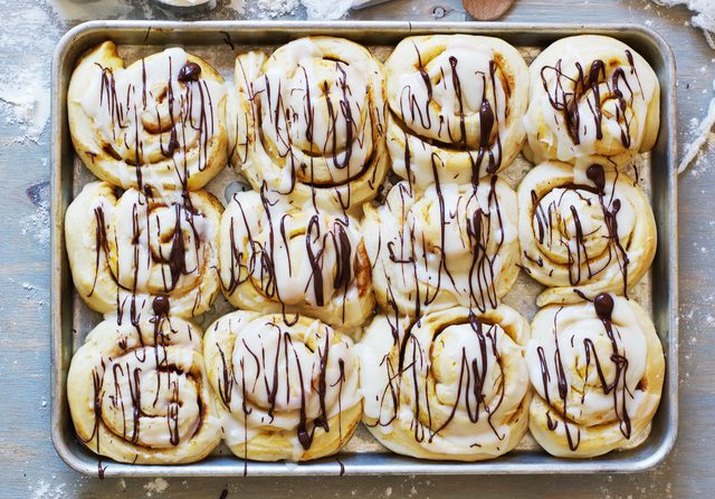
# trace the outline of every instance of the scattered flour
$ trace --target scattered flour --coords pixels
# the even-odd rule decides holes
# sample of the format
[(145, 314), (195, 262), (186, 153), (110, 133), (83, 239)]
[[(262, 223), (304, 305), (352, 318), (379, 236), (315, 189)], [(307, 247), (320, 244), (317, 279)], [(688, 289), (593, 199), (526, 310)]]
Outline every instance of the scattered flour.
[(143, 488), (147, 491), (146, 494), (147, 497), (152, 497), (153, 494), (161, 494), (165, 492), (169, 487), (169, 483), (165, 479), (161, 478), (157, 478), (145, 484)]
[[(694, 131), (695, 139), (684, 147), (684, 154), (682, 159), (678, 168), (678, 173), (682, 173), (694, 160), (698, 158), (702, 149), (706, 144), (711, 145), (715, 143), (715, 134), (712, 130), (715, 125), (715, 97), (710, 102), (706, 116), (699, 122)], [(713, 89), (715, 92), (715, 79), (713, 82)], [(693, 174), (697, 175), (698, 171), (693, 170)]]
[(49, 294), (48, 290), (40, 287), (37, 287), (27, 282), (21, 282), (13, 278), (7, 278), (7, 281), (22, 288), (25, 292), (25, 299), (28, 301), (33, 302), (40, 308), (41, 308), (47, 305), (49, 301)]
[(7, 82), (0, 87), (0, 103), (4, 112), (6, 125), (16, 125), (21, 133), (16, 142), (23, 143), (27, 141), (38, 142), (40, 136), (46, 127), (50, 116), (49, 88), (45, 87), (37, 78), (30, 78), (16, 77), (12, 83)]
[(241, 15), (244, 14), (246, 5), (245, 4), (245, 0), (230, 0), (230, 1), (227, 6), (227, 7), (237, 11), (237, 13)]
[[(40, 45), (27, 54), (12, 60), (4, 61), (3, 71), (0, 75), (0, 112), (6, 124), (16, 128), (19, 132), (13, 142), (21, 143), (32, 142), (37, 143), (41, 135), (47, 127), (50, 115), (50, 91), (48, 79), (40, 77), (48, 71), (48, 64), (43, 54), (52, 52), (52, 36), (38, 38), (32, 42)], [(3, 46), (17, 45), (19, 40), (25, 40), (25, 33), (31, 32), (44, 23), (46, 13), (39, 7), (24, 9), (18, 9), (9, 12), (3, 23), (4, 27), (0, 40)]]
[(715, 2), (712, 0), (651, 0), (657, 4), (671, 7), (677, 5), (684, 5), (689, 9), (697, 13), (692, 19), (690, 24), (695, 27), (702, 29), (705, 35), (707, 42), (715, 50)]
[[(293, 14), (301, 6), (305, 8), (309, 20), (333, 20), (342, 18), (351, 8), (362, 6), (370, 0), (332, 0), (328, 1), (324, 0), (256, 0), (250, 10), (266, 17), (275, 18), (280, 16)], [(231, 0), (233, 4), (237, 0)]]
[[(689, 24), (702, 30), (707, 41), (711, 48), (715, 49), (715, 1), (711, 0), (651, 0), (656, 4), (669, 7), (677, 5), (684, 5), (689, 9), (696, 13)], [(678, 173), (681, 173), (698, 158), (703, 147), (715, 143), (715, 133), (711, 132), (715, 124), (715, 97), (710, 102), (707, 114), (695, 128), (695, 138), (684, 147), (684, 155), (678, 167)], [(715, 91), (715, 79), (712, 87)], [(692, 173), (697, 175), (697, 170)]]
[(62, 483), (56, 484), (49, 483), (41, 479), (40, 482), (31, 484), (29, 488), (31, 495), (29, 496), (33, 499), (62, 499), (66, 497), (65, 488), (66, 484)]
[(26, 216), (19, 221), (20, 228), (22, 235), (31, 235), (37, 243), (44, 247), (48, 247), (50, 239), (50, 227), (51, 223), (50, 216), (50, 204), (48, 200), (43, 199), (39, 201), (34, 212)]
[(329, 1), (321, 0), (301, 0), (302, 4), (306, 7), (309, 20), (310, 19), (338, 19), (344, 16), (350, 8), (359, 2), (352, 0), (333, 0)]

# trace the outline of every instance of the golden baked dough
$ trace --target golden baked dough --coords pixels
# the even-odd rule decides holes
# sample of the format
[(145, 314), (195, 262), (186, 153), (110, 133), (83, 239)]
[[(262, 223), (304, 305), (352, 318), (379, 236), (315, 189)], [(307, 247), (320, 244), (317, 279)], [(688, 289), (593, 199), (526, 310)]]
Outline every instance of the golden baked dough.
[(67, 98), (69, 124), (72, 138), (77, 153), (87, 167), (99, 178), (120, 187), (143, 189), (145, 185), (161, 189), (200, 189), (227, 164), (228, 135), (225, 122), (226, 95), (223, 78), (205, 61), (178, 48), (172, 48), (136, 61), (127, 68), (114, 43), (107, 41), (92, 49), (81, 58), (71, 78)]
[(392, 112), (388, 124), (388, 144), (394, 171), (412, 184), (423, 188), (435, 181), (465, 184), (495, 173), (510, 164), (518, 154), (525, 139), (522, 118), (526, 111), (529, 85), (528, 68), (518, 51), (503, 40), (489, 37), (465, 35), (430, 35), (409, 37), (400, 42), (385, 64), (388, 101)]
[(373, 314), (374, 302), (371, 283), (371, 267), (364, 245), (361, 225), (355, 218), (322, 210), (301, 210), (291, 205), (287, 199), (263, 190), (260, 194), (254, 191), (235, 194), (222, 217), (220, 236), (220, 272), (224, 291), (229, 301), (238, 308), (266, 313), (278, 312), (307, 314), (356, 337), (360, 328)]
[(585, 297), (592, 299), (601, 292), (613, 292), (627, 296), (630, 289), (641, 280), (651, 266), (656, 251), (657, 233), (654, 215), (647, 196), (631, 177), (595, 164), (584, 170), (563, 163), (549, 162), (537, 166), (526, 175), (518, 188), (519, 206), (519, 235), (522, 252), (522, 265), (529, 275), (549, 287), (537, 297), (537, 306), (543, 306), (552, 303), (572, 303), (580, 301)]
[(529, 339), (529, 324), (521, 315), (507, 306), (502, 305), (485, 313), (476, 313), (460, 307), (425, 315), (414, 324), (379, 314), (368, 328), (359, 348), (361, 389), (364, 395), (365, 404), (363, 421), (373, 435), (384, 445), (395, 452), (424, 459), (470, 461), (492, 459), (510, 451), (520, 442), (527, 429), (529, 403), (531, 396), (527, 366), (522, 352)]
[(665, 367), (662, 346), (648, 314), (636, 303), (611, 294), (599, 294), (592, 303), (547, 307), (538, 312), (532, 323), (532, 339), (529, 343), (526, 356), (532, 383), (536, 392), (530, 407), (530, 431), (539, 444), (550, 454), (561, 457), (582, 458), (598, 456), (623, 446), (647, 429), (660, 402)]
[(296, 205), (310, 204), (320, 208), (331, 206), (347, 210), (375, 196), (389, 169), (389, 161), (384, 138), (385, 119), (384, 86), (381, 64), (364, 47), (344, 39), (328, 37), (310, 37), (299, 39), (280, 47), (270, 56), (254, 52), (241, 55), (236, 60), (235, 80), (238, 92), (229, 114), (232, 138), (231, 162), (259, 191), (265, 183), (267, 190), (288, 195)]
[(363, 226), (371, 228), (364, 233), (368, 254), (373, 264), (373, 285), (378, 303), (390, 314), (394, 309), (413, 318), (429, 311), (435, 311), (459, 305), (483, 311), (497, 306), (500, 298), (510, 290), (518, 276), (519, 248), (517, 229), (518, 214), (516, 193), (502, 180), (495, 176), (482, 178), (477, 185), (436, 184), (421, 192), (404, 181), (397, 184), (390, 190), (384, 205), (378, 207), (366, 205)]
[(352, 341), (321, 322), (304, 316), (264, 315), (254, 312), (237, 311), (222, 317), (208, 328), (204, 340), (204, 353), (209, 377), (222, 423), (225, 441), (236, 456), (249, 460), (266, 461), (288, 460), (302, 461), (315, 459), (337, 453), (352, 436), (362, 416), (362, 403), (358, 387), (358, 363)]
[(185, 193), (178, 191), (167, 191), (162, 194), (156, 193), (150, 196), (131, 188), (120, 195), (107, 182), (94, 182), (88, 184), (69, 206), (65, 218), (65, 241), (74, 283), (81, 298), (92, 308), (101, 313), (118, 313), (120, 320), (135, 321), (147, 310), (151, 309), (153, 297), (162, 296), (167, 299), (171, 315), (188, 318), (202, 314), (209, 309), (219, 289), (218, 264), (218, 235), (222, 206), (212, 195), (204, 191)]
[(213, 400), (210, 395), (201, 350), (201, 331), (194, 325), (181, 319), (165, 316), (164, 298), (156, 298), (154, 303), (155, 313), (152, 317), (143, 319), (135, 325), (127, 321), (119, 325), (114, 317), (101, 322), (87, 337), (72, 359), (67, 378), (68, 401), (78, 438), (92, 451), (120, 462), (143, 464), (175, 464), (195, 462), (205, 458), (221, 441), (221, 431)]
[(581, 35), (560, 39), (545, 49), (530, 65), (531, 88), (528, 111), (523, 120), (529, 142), (523, 153), (536, 164), (549, 160), (556, 160), (587, 166), (596, 163), (607, 166), (619, 166), (628, 162), (636, 153), (650, 150), (656, 142), (660, 124), (660, 88), (656, 74), (643, 57), (627, 45), (613, 38), (597, 35)]

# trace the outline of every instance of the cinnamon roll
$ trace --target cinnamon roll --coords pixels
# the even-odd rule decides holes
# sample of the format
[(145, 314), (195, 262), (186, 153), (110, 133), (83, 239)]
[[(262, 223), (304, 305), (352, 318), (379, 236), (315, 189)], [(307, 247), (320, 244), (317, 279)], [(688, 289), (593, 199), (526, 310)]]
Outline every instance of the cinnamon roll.
[(270, 191), (288, 195), (299, 205), (310, 203), (320, 208), (328, 206), (348, 209), (374, 197), (389, 170), (389, 161), (384, 138), (385, 118), (384, 85), (381, 65), (366, 48), (344, 39), (325, 37), (310, 37), (297, 40), (279, 48), (269, 57), (259, 53), (249, 53), (239, 56), (236, 62), (237, 108), (232, 119), (233, 145), (230, 160), (258, 191), (264, 183)]
[(597, 295), (593, 302), (564, 306), (549, 306), (538, 312), (532, 323), (532, 339), (529, 343), (526, 355), (531, 380), (536, 392), (530, 407), (530, 431), (539, 444), (550, 454), (561, 457), (594, 457), (624, 446), (648, 428), (660, 400), (665, 368), (662, 347), (653, 325), (646, 312), (635, 302), (607, 293)]
[(225, 120), (226, 100), (223, 77), (205, 61), (176, 47), (141, 59), (126, 67), (113, 42), (107, 41), (92, 49), (81, 58), (71, 78), (67, 99), (71, 135), (77, 153), (87, 167), (99, 178), (119, 187), (143, 189), (144, 184), (161, 189), (199, 189), (209, 182), (227, 163), (228, 136)]
[(204, 191), (191, 192), (167, 191), (162, 194), (130, 189), (121, 193), (106, 182), (94, 182), (87, 185), (69, 206), (65, 218), (65, 241), (74, 283), (81, 298), (93, 309), (104, 314), (117, 312), (120, 322), (128, 316), (131, 322), (137, 321), (146, 311), (151, 309), (153, 297), (161, 296), (166, 299), (171, 315), (187, 318), (200, 315), (209, 309), (219, 289), (218, 262), (218, 235), (222, 206), (212, 195)]
[(585, 170), (561, 163), (549, 162), (537, 166), (526, 175), (518, 188), (519, 206), (519, 235), (522, 252), (522, 264), (529, 275), (549, 287), (536, 298), (538, 307), (553, 303), (572, 303), (587, 298), (591, 299), (603, 292), (612, 292), (628, 296), (629, 291), (647, 272), (654, 258), (657, 242), (655, 219), (648, 198), (635, 181), (623, 173), (609, 170), (595, 163)]
[(530, 65), (531, 91), (529, 109), (523, 120), (529, 141), (524, 153), (536, 163), (551, 160), (558, 160), (587, 166), (594, 163), (617, 166), (627, 163), (636, 153), (650, 150), (656, 142), (659, 129), (660, 107), (660, 89), (657, 76), (645, 59), (626, 44), (610, 37), (594, 35), (582, 35), (560, 39), (545, 49)]
[(409, 37), (400, 42), (385, 64), (388, 101), (392, 112), (388, 128), (388, 146), (394, 170), (399, 176), (422, 188), (435, 181), (463, 183), (474, 182), (479, 178), (492, 174), (509, 165), (519, 153), (525, 138), (522, 117), (527, 108), (529, 82), (527, 66), (517, 49), (497, 38), (466, 35), (430, 35)]
[(531, 396), (528, 372), (523, 352), (530, 335), (528, 322), (512, 308), (502, 305), (483, 314), (459, 307), (425, 315), (411, 325), (405, 320), (379, 314), (369, 327), (359, 347), (361, 388), (365, 403), (363, 422), (379, 441), (394, 452), (425, 459), (471, 461), (491, 459), (507, 453), (520, 442), (527, 429), (529, 403)]
[(358, 389), (357, 359), (352, 341), (321, 322), (304, 316), (286, 318), (283, 314), (265, 315), (254, 312), (237, 311), (223, 317), (209, 327), (204, 338), (204, 349), (209, 377), (220, 415), (226, 443), (237, 456), (248, 460), (271, 461), (286, 459), (296, 461), (315, 459), (337, 453), (352, 436), (362, 415), (362, 403)]
[(68, 400), (78, 439), (92, 451), (120, 462), (143, 464), (175, 464), (195, 462), (207, 456), (221, 442), (221, 430), (213, 400), (210, 395), (201, 350), (201, 331), (192, 323), (166, 315), (165, 298), (157, 297), (154, 301), (155, 314), (134, 324), (128, 322), (118, 325), (115, 318), (103, 321), (87, 336), (85, 344), (73, 356), (67, 378)]
[(502, 180), (495, 176), (482, 178), (476, 185), (434, 184), (421, 193), (404, 181), (395, 185), (388, 194), (384, 205), (378, 207), (366, 205), (364, 227), (373, 227), (364, 234), (368, 254), (373, 265), (372, 279), (377, 300), (385, 311), (396, 310), (411, 317), (418, 317), (424, 313), (460, 305), (482, 311), (497, 306), (500, 298), (510, 290), (518, 276), (519, 246), (517, 235), (517, 194)]
[(284, 198), (262, 189), (260, 193), (252, 191), (235, 194), (224, 213), (221, 224), (219, 258), (223, 288), (228, 300), (238, 308), (263, 312), (303, 313), (321, 320), (334, 327), (353, 333), (372, 316), (374, 305), (370, 274), (371, 266), (364, 246), (361, 226), (355, 218), (347, 215), (338, 215), (324, 210), (304, 211), (293, 206)]

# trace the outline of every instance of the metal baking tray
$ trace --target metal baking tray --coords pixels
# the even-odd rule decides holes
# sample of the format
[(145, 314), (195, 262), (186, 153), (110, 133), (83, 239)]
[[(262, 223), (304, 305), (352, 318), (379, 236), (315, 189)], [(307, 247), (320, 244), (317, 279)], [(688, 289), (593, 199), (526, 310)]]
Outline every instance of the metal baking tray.
[[(110, 477), (199, 476), (248, 476), (459, 474), (553, 474), (599, 472), (631, 472), (650, 468), (663, 461), (672, 448), (677, 434), (678, 411), (677, 180), (676, 174), (675, 69), (673, 54), (665, 41), (656, 32), (637, 25), (583, 24), (355, 22), (332, 22), (328, 23), (235, 21), (215, 22), (92, 21), (73, 28), (60, 40), (53, 60), (52, 163), (52, 406), (51, 433), (58, 454), (71, 467), (86, 474)], [(130, 54), (162, 50), (165, 46), (181, 45), (207, 59), (226, 77), (232, 74), (235, 51), (259, 47), (271, 48), (302, 36), (317, 35), (339, 36), (355, 40), (384, 55), (403, 38), (412, 34), (465, 33), (499, 37), (519, 48), (528, 60), (544, 47), (561, 37), (588, 33), (608, 35), (623, 40), (643, 55), (655, 70), (661, 85), (661, 128), (655, 149), (641, 159), (658, 227), (658, 249), (650, 277), (641, 288), (642, 301), (650, 309), (665, 350), (667, 370), (662, 399), (648, 435), (634, 448), (614, 452), (591, 460), (564, 460), (549, 456), (537, 447), (529, 435), (516, 450), (496, 460), (478, 463), (434, 462), (400, 456), (383, 449), (362, 427), (340, 455), (307, 463), (245, 463), (222, 448), (201, 463), (177, 466), (120, 464), (100, 459), (81, 445), (75, 435), (66, 396), (66, 377), (72, 354), (101, 317), (87, 309), (74, 290), (64, 246), (63, 221), (66, 208), (81, 185), (92, 178), (74, 154), (67, 122), (66, 95), (72, 70), (83, 51), (109, 38)], [(528, 316), (534, 312), (533, 304), (520, 310)], [(223, 174), (224, 181), (232, 175), (228, 167)]]

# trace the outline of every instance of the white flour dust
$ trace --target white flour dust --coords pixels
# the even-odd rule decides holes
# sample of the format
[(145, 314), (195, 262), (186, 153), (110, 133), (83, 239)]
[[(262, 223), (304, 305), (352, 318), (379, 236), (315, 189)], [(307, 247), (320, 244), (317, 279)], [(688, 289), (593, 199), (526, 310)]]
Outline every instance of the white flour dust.
[(50, 236), (50, 205), (48, 200), (41, 200), (36, 208), (34, 212), (21, 219), (19, 223), (22, 235), (31, 235), (37, 243), (44, 247), (49, 246)]
[(361, 6), (370, 0), (332, 0), (328, 1), (324, 0), (255, 0), (257, 1), (248, 3), (248, 10), (270, 18), (293, 14), (301, 6), (305, 8), (309, 20), (333, 20), (342, 18), (351, 8)]
[[(651, 0), (654, 4), (670, 7), (682, 4), (695, 13), (691, 21), (692, 26), (702, 29), (707, 42), (711, 48), (715, 49), (715, 0)], [(712, 131), (715, 124), (715, 97), (710, 102), (707, 114), (694, 128), (694, 138), (684, 146), (684, 155), (678, 167), (678, 174), (682, 173), (687, 167), (700, 157), (700, 153), (706, 145), (711, 146), (715, 141), (715, 135)], [(715, 92), (715, 80), (713, 80), (713, 89)], [(697, 174), (698, 170), (692, 173)]]
[(38, 483), (33, 483), (29, 488), (32, 499), (60, 499), (66, 497), (65, 488), (66, 484), (62, 483), (58, 484), (51, 484), (42, 480)]
[[(715, 97), (710, 102), (707, 114), (697, 125), (694, 132), (695, 138), (689, 143), (684, 146), (684, 154), (678, 169), (678, 173), (682, 173), (686, 168), (698, 158), (706, 145), (711, 146), (715, 143), (715, 132), (712, 131), (715, 124)], [(697, 175), (700, 172), (697, 170), (693, 170), (693, 174)], [(715, 91), (715, 79), (713, 82), (713, 91)]]
[[(4, 69), (0, 76), (0, 112), (6, 124), (18, 129), (17, 137), (12, 140), (18, 143), (37, 142), (47, 127), (50, 115), (50, 91), (48, 79), (40, 77), (48, 71), (48, 63), (42, 53), (51, 53), (52, 37), (47, 35), (32, 42), (39, 44), (38, 49), (28, 53), (22, 52), (22, 57), (17, 57), (4, 61)], [(0, 36), (0, 42), (5, 48), (18, 44), (18, 40), (25, 40), (24, 34), (33, 31), (45, 22), (46, 13), (39, 7), (25, 9), (11, 10), (8, 14), (8, 18), (3, 21), (4, 28)]]
[(715, 49), (715, 2), (712, 0), (651, 0), (656, 4), (669, 7), (677, 5), (684, 5), (690, 10), (697, 14), (691, 19), (691, 24), (695, 27), (702, 29), (705, 35), (707, 41), (711, 48)]
[(151, 497), (155, 494), (162, 494), (169, 488), (169, 483), (165, 479), (161, 478), (157, 478), (149, 482), (142, 487), (147, 491), (146, 494), (147, 497)]
[(37, 79), (15, 75), (14, 82), (7, 81), (0, 83), (0, 101), (5, 119), (5, 124), (16, 126), (21, 133), (14, 141), (22, 143), (29, 141), (37, 143), (48, 122), (50, 114), (49, 88), (45, 86)]

